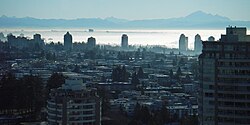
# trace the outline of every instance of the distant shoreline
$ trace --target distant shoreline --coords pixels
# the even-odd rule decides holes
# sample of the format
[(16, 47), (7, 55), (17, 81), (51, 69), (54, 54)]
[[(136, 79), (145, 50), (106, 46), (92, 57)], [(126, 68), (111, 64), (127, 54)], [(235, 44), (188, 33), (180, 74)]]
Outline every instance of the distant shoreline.
[(128, 36), (129, 41), (129, 45), (140, 45), (145, 46), (150, 45), (165, 46), (169, 48), (178, 48), (178, 44), (179, 38), (181, 34), (185, 34), (189, 39), (189, 43), (188, 45), (190, 49), (194, 49), (194, 38), (196, 34), (200, 34), (202, 38), (202, 40), (207, 40), (209, 36), (214, 36), (217, 41), (220, 38), (221, 34), (225, 34), (225, 30), (193, 30), (195, 29), (189, 30), (185, 29), (181, 30), (182, 29), (176, 30), (168, 30), (164, 29), (164, 30), (160, 29), (156, 30), (156, 29), (151, 30), (145, 29), (138, 29), (134, 30), (124, 29), (94, 29), (94, 32), (88, 32), (87, 28), (82, 29), (76, 28), (77, 29), (72, 28), (68, 29), (69, 28), (54, 29), (56, 28), (45, 28), (41, 29), (37, 28), (7, 28), (5, 29), (0, 29), (0, 32), (3, 32), (5, 36), (10, 33), (11, 33), (16, 36), (18, 36), (22, 33), (25, 37), (32, 38), (35, 33), (41, 34), (42, 38), (44, 38), (46, 43), (49, 43), (53, 41), (55, 43), (59, 42), (63, 44), (63, 35), (68, 31), (72, 34), (73, 38), (73, 42), (83, 42), (87, 43), (86, 42), (89, 37), (93, 37), (97, 39), (97, 44), (108, 45), (120, 45), (121, 43), (121, 38), (122, 34), (127, 34)]

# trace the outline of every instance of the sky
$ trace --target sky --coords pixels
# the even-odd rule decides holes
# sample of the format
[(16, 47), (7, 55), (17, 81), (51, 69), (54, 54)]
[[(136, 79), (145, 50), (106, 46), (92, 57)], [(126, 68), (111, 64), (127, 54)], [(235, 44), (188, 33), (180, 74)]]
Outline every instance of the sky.
[(127, 19), (131, 20), (152, 19), (163, 19), (179, 17), (183, 17), (188, 15), (196, 11), (201, 11), (215, 15), (216, 14), (227, 17), (233, 20), (239, 20), (250, 21), (250, 0), (0, 0), (0, 15), (12, 16), (19, 17), (31, 17), (43, 19), (65, 19), (88, 18), (100, 18), (113, 17)]

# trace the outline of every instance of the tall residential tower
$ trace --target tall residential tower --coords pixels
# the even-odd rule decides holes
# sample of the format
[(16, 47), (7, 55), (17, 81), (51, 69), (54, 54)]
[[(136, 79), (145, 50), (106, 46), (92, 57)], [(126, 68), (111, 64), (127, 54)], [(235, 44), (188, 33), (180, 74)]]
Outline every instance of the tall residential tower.
[(96, 46), (96, 39), (93, 37), (89, 37), (87, 41), (87, 46), (92, 49), (93, 48)]
[(183, 34), (181, 34), (179, 40), (179, 52), (183, 53), (184, 52), (185, 53), (188, 49), (188, 37), (187, 37)]
[(128, 36), (125, 34), (123, 34), (121, 40), (121, 47), (123, 48), (127, 48), (128, 46)]
[(194, 48), (195, 55), (196, 54), (201, 54), (202, 50), (202, 42), (201, 37), (198, 33), (195, 37)]
[(201, 84), (200, 82), (199, 112), (199, 119), (200, 125), (249, 125), (250, 121), (250, 35), (246, 35), (247, 28), (229, 27), (226, 30), (226, 35), (222, 35), (220, 41), (204, 41), (202, 53), (199, 58)]
[(65, 50), (72, 50), (73, 45), (72, 44), (72, 36), (68, 31), (64, 36), (64, 46)]

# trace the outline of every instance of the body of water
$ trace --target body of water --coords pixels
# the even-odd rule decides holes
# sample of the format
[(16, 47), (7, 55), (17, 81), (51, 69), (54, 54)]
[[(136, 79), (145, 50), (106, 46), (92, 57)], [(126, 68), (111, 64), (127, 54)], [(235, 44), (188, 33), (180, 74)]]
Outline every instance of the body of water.
[(5, 35), (11, 33), (14, 35), (18, 36), (21, 34), (29, 38), (33, 38), (34, 33), (40, 33), (47, 43), (48, 43), (52, 41), (57, 42), (63, 42), (63, 38), (64, 34), (68, 31), (72, 34), (74, 43), (75, 42), (86, 42), (88, 38), (92, 36), (92, 37), (96, 38), (98, 44), (120, 45), (121, 41), (121, 38), (122, 34), (127, 34), (129, 39), (129, 45), (163, 45), (170, 48), (178, 48), (178, 44), (179, 38), (181, 34), (185, 34), (186, 37), (188, 37), (189, 44), (189, 48), (192, 49), (194, 48), (194, 38), (196, 34), (200, 34), (202, 39), (203, 40), (207, 40), (209, 36), (214, 36), (217, 41), (220, 38), (221, 34), (225, 34), (225, 30), (123, 30), (95, 29), (94, 28), (94, 32), (88, 32), (88, 29), (36, 29), (12, 28), (6, 29), (2, 28), (4, 29), (0, 29), (0, 32), (3, 32)]

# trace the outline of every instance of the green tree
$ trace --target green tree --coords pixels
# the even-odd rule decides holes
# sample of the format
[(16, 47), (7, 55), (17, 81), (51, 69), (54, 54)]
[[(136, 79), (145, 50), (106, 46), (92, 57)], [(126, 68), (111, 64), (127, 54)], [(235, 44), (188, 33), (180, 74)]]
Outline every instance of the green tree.
[(48, 90), (57, 88), (61, 86), (61, 85), (65, 83), (65, 81), (66, 77), (64, 76), (62, 75), (64, 74), (57, 73), (53, 73), (49, 79), (48, 79), (46, 88), (48, 89)]
[(96, 59), (97, 51), (97, 49), (95, 48), (91, 50), (90, 50), (85, 53), (85, 57), (89, 59)]
[(185, 64), (184, 58), (181, 58), (178, 63), (179, 67), (180, 66), (186, 65)]
[(198, 125), (198, 117), (195, 115), (190, 116), (186, 114), (186, 115), (181, 118), (180, 121), (180, 125)]
[(29, 111), (30, 113), (29, 115), (25, 114), (25, 117), (29, 117), (31, 119), (39, 119), (40, 117), (41, 108), (43, 105), (44, 100), (43, 96), (42, 85), (43, 84), (41, 78), (37, 76), (33, 76), (29, 75), (30, 76), (25, 76), (19, 80), (16, 79), (14, 75), (13, 75), (9, 73), (5, 75), (4, 76), (0, 83), (0, 101), (1, 101), (0, 105), (0, 109), (6, 111), (5, 114), (9, 114), (12, 115), (17, 113), (22, 116), (24, 110), (25, 112)]
[(121, 76), (121, 81), (126, 82), (124, 81), (128, 81), (128, 73), (125, 66), (123, 66), (120, 74), (121, 75), (120, 78)]
[(75, 66), (72, 72), (81, 73), (81, 71), (80, 66), (76, 65)]
[(149, 124), (150, 118), (151, 120), (151, 115), (149, 110), (148, 107), (144, 106), (141, 108), (141, 110), (142, 114), (141, 112), (142, 116), (142, 122), (146, 124)]
[[(43, 106), (44, 102), (42, 87), (43, 82), (42, 81), (40, 77), (36, 76), (31, 76), (32, 75), (28, 76), (25, 76), (21, 79), (23, 83), (23, 85), (25, 85), (26, 86), (24, 90), (25, 90), (26, 94), (22, 96), (26, 96), (27, 98), (26, 103), (30, 103), (28, 105), (32, 107), (30, 108), (34, 110), (34, 118), (39, 118), (42, 106)], [(20, 104), (22, 101), (23, 100), (20, 100)]]
[(58, 73), (53, 73), (49, 79), (48, 79), (45, 91), (45, 95), (46, 97), (44, 98), (48, 99), (49, 98), (49, 94), (51, 89), (55, 89), (62, 86), (63, 83), (64, 85), (66, 77), (64, 76), (62, 75), (64, 74)]
[(120, 50), (117, 55), (117, 59), (122, 60), (123, 57), (122, 56)]
[(172, 78), (174, 77), (173, 70), (171, 68), (169, 72), (169, 77)]
[(142, 67), (140, 67), (137, 74), (138, 74), (138, 78), (144, 78), (144, 73)]
[(152, 116), (149, 120), (149, 121), (148, 125), (159, 125), (161, 124), (158, 124), (155, 118), (153, 117)]
[(152, 117), (149, 110), (146, 106), (139, 106), (141, 105), (137, 103), (134, 109), (134, 115), (131, 122), (133, 122), (137, 124), (143, 123), (145, 124), (149, 124), (150, 120), (151, 118), (152, 120)]
[(134, 119), (133, 119), (127, 124), (130, 125), (142, 125), (144, 124), (140, 121), (138, 121)]
[(176, 73), (176, 76), (181, 76), (182, 74), (181, 68), (179, 66), (178, 69)]
[(198, 62), (193, 62), (191, 65), (191, 71), (194, 75), (194, 78), (197, 79), (198, 79), (198, 75), (199, 69)]
[(173, 59), (172, 64), (174, 66), (178, 65), (177, 64), (177, 60)]
[(14, 75), (10, 73), (6, 73), (8, 74), (5, 74), (1, 80), (0, 91), (0, 103), (1, 101), (0, 106), (1, 110), (7, 109), (9, 113), (9, 110), (14, 108), (16, 103), (17, 103), (15, 99), (19, 98), (15, 95), (18, 94), (15, 92), (19, 92), (19, 88), (17, 88), (18, 86), (18, 82)]
[(102, 115), (106, 115), (104, 114), (109, 113), (107, 112), (111, 110), (109, 110), (110, 108), (110, 101), (109, 103), (110, 98), (109, 95), (109, 91), (105, 90), (107, 89), (102, 88), (98, 88), (97, 91), (97, 93), (100, 97), (102, 101)]
[(118, 67), (113, 68), (112, 73), (112, 80), (113, 82), (117, 82), (121, 79), (119, 78), (120, 76), (119, 77), (120, 70), (120, 66), (116, 66)]
[(186, 81), (191, 82), (191, 78), (190, 78), (189, 74), (185, 74), (187, 75), (185, 77)]
[(136, 72), (135, 71), (132, 75), (131, 83), (135, 86), (136, 86), (141, 83), (140, 82), (139, 80)]
[(139, 59), (140, 55), (140, 49), (138, 47), (138, 49), (135, 53), (134, 55), (135, 59)]
[(164, 106), (162, 106), (161, 112), (160, 112), (162, 120), (164, 124), (170, 122), (170, 118), (171, 118), (167, 108)]
[(112, 74), (112, 78), (113, 82), (124, 82), (128, 81), (128, 78), (129, 74), (126, 70), (126, 68), (124, 65), (121, 69), (121, 66), (116, 66), (118, 67), (113, 68)]

